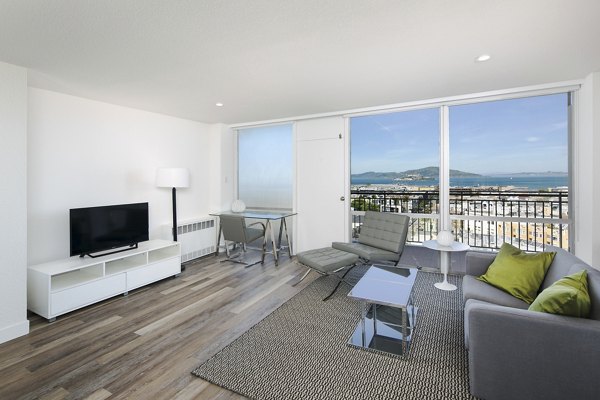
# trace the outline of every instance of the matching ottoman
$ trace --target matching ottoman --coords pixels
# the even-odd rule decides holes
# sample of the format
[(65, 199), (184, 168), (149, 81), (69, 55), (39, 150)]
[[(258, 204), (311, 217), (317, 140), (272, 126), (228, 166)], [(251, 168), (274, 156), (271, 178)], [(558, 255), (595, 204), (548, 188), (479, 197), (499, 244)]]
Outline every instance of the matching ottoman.
[(335, 272), (341, 268), (355, 264), (359, 259), (358, 255), (328, 247), (327, 248), (323, 248), (306, 251), (297, 254), (297, 258), (298, 262), (323, 274), (327, 275)]
[[(299, 281), (294, 284), (294, 286), (301, 282), (313, 269), (323, 275), (333, 275), (339, 278), (339, 282), (330, 294), (322, 300), (327, 300), (335, 292), (351, 268), (355, 266), (359, 259), (358, 255), (328, 247), (301, 252), (297, 254), (297, 261), (301, 264), (309, 268)], [(348, 270), (340, 277), (334, 274), (348, 267)]]

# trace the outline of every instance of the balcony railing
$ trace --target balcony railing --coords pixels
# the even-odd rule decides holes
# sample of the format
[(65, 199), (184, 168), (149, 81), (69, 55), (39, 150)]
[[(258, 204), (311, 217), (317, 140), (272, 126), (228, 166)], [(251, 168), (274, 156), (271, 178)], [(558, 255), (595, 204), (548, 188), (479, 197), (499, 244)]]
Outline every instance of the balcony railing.
[[(569, 249), (568, 190), (551, 191), (516, 191), (482, 190), (462, 188), (450, 190), (449, 209), (455, 239), (476, 248), (498, 249), (503, 242), (508, 242), (524, 250), (541, 251), (547, 244)], [(439, 192), (431, 190), (409, 191), (351, 190), (351, 196), (353, 215), (352, 221), (353, 235), (357, 235), (364, 211), (369, 210), (400, 213), (411, 216), (411, 223), (407, 241), (418, 242), (435, 238), (438, 230), (439, 212)]]

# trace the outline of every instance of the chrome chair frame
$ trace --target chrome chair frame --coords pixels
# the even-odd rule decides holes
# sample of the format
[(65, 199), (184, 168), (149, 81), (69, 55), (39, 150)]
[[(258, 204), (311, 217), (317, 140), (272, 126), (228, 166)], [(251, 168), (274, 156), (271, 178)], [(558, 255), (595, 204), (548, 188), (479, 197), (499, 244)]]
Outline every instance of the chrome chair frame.
[[(264, 223), (260, 222), (256, 222), (246, 226), (245, 219), (243, 216), (229, 215), (220, 215), (221, 230), (225, 247), (226, 258), (219, 262), (232, 262), (242, 264), (248, 267), (260, 263), (263, 265), (266, 251), (266, 227)], [(247, 252), (248, 248), (247, 244), (261, 238), (263, 238), (261, 251), (263, 251), (259, 260), (250, 263), (243, 260), (242, 255)], [(228, 242), (232, 242), (234, 250), (240, 243), (240, 251), (234, 254), (231, 253)], [(260, 229), (252, 228), (254, 226), (260, 226)]]

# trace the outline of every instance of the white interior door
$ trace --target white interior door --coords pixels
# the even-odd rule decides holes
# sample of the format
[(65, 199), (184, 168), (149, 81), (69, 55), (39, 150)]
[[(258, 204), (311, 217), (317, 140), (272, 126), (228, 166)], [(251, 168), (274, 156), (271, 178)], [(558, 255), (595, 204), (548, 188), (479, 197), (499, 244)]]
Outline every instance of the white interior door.
[(296, 248), (297, 252), (323, 247), (329, 247), (332, 241), (346, 241), (348, 236), (347, 222), (348, 216), (347, 208), (346, 159), (346, 141), (344, 131), (344, 119), (340, 117), (332, 117), (298, 122), (296, 126), (297, 149), (296, 156), (296, 195), (297, 225)]

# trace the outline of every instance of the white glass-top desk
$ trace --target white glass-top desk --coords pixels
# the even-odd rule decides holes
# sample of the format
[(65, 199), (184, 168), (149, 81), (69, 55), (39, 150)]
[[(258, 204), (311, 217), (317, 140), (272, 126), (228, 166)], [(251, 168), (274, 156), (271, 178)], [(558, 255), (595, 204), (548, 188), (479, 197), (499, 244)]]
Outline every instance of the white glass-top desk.
[[(282, 235), (285, 234), (285, 237), (289, 256), (291, 259), (292, 253), (292, 244), (289, 238), (287, 227), (286, 218), (296, 215), (297, 213), (289, 211), (254, 210), (246, 210), (242, 212), (225, 211), (217, 213), (211, 213), (212, 216), (229, 215), (235, 215), (250, 219), (258, 219), (265, 220), (265, 242), (267, 239), (267, 235), (270, 235), (272, 247), (272, 252), (276, 265), (278, 265), (279, 257), (278, 252), (282, 249), (281, 245)], [(271, 221), (275, 221), (280, 220), (281, 221), (277, 241), (275, 241), (275, 234), (272, 228)], [(217, 237), (217, 255), (222, 232), (220, 226)]]

